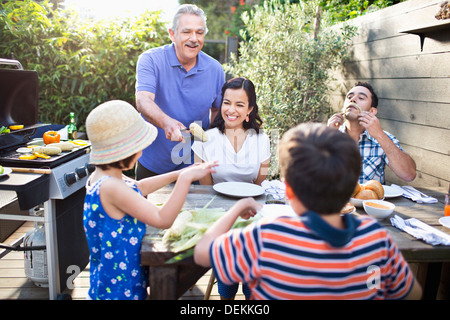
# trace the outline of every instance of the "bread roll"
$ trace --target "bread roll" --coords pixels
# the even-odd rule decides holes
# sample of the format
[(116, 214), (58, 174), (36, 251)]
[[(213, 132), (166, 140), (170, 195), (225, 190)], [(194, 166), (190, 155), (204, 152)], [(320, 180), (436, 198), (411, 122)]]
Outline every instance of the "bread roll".
[(372, 190), (368, 189), (362, 189), (357, 195), (356, 194), (354, 198), (362, 200), (371, 200), (378, 199), (378, 197), (376, 193)]
[(364, 189), (366, 189), (371, 190), (375, 192), (377, 196), (377, 199), (383, 199), (384, 197), (384, 189), (382, 185), (379, 181), (373, 180), (371, 180), (364, 184)]
[(355, 197), (362, 189), (361, 183), (360, 185), (359, 182), (357, 182), (354, 190), (351, 197)]

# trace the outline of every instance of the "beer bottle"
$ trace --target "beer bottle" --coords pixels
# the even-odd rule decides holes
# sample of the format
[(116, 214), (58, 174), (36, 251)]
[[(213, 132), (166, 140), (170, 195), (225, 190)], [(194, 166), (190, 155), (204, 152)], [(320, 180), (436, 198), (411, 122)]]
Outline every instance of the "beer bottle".
[(67, 131), (68, 131), (68, 140), (76, 140), (77, 138), (77, 128), (75, 120), (75, 116), (74, 112), (70, 112), (70, 123), (69, 123)]

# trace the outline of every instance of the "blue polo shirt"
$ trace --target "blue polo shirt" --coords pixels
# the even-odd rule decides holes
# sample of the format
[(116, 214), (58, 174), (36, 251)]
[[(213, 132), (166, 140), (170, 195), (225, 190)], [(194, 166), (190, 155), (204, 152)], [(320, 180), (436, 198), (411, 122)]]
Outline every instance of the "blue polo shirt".
[[(184, 69), (176, 56), (174, 44), (151, 49), (140, 55), (137, 65), (136, 91), (148, 91), (155, 94), (155, 102), (165, 114), (183, 123), (187, 128), (191, 122), (200, 122), (204, 128), (209, 128), (209, 114), (210, 108), (219, 108), (221, 101), (221, 90), (225, 80), (223, 68), (219, 62), (203, 52), (199, 53), (196, 65), (188, 72)], [(144, 150), (139, 162), (149, 170), (160, 174), (180, 169), (193, 163), (193, 158), (189, 136), (185, 137), (186, 143), (173, 142), (166, 139), (164, 129), (158, 128), (158, 135), (154, 142)]]

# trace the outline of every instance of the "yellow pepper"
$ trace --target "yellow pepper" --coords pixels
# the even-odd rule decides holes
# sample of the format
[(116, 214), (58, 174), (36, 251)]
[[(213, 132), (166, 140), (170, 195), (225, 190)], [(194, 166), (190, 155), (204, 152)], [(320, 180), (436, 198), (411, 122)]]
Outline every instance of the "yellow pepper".
[(16, 130), (23, 129), (24, 127), (24, 125), (12, 125), (8, 127), (12, 130)]
[(33, 155), (35, 155), (35, 156), (40, 158), (47, 159), (51, 158), (51, 157), (45, 154), (37, 152), (34, 152)]
[(76, 145), (80, 146), (84, 146), (88, 145), (88, 142), (83, 140), (78, 140), (80, 139), (76, 140), (68, 141)]
[(26, 160), (33, 160), (37, 158), (37, 156), (33, 154), (26, 154), (19, 156), (19, 159)]

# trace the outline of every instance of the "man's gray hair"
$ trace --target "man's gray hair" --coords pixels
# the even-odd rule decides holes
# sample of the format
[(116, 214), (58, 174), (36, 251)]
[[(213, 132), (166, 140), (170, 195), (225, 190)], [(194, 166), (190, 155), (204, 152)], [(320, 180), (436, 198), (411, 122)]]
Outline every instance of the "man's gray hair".
[(180, 16), (184, 14), (191, 14), (199, 16), (202, 20), (205, 28), (205, 35), (208, 31), (207, 24), (206, 22), (207, 18), (203, 10), (195, 5), (191, 4), (184, 4), (179, 6), (173, 18), (172, 25), (170, 28), (172, 30), (176, 33), (178, 28)]

